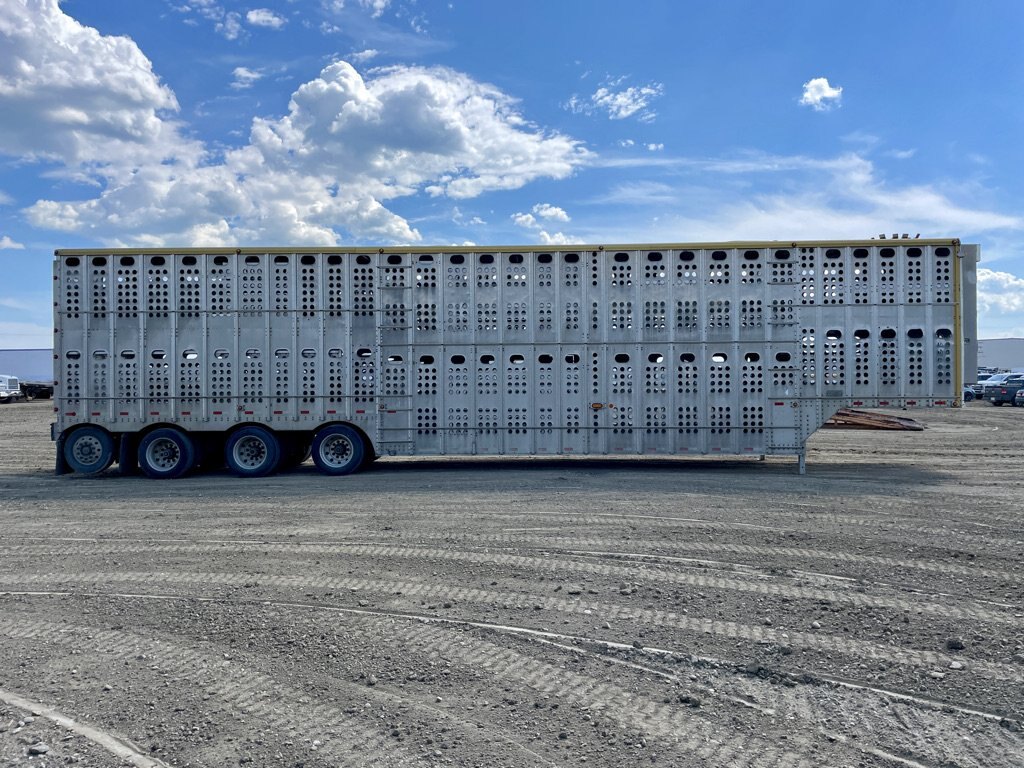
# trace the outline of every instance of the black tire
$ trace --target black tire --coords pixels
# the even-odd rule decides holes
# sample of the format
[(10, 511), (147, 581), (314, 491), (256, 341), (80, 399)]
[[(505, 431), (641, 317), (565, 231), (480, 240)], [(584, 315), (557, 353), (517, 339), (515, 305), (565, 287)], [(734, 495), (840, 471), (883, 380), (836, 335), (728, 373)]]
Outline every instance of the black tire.
[(331, 425), (320, 430), (315, 434), (312, 445), (312, 456), (319, 472), (330, 475), (346, 475), (358, 471), (363, 465), (363, 460), (367, 452), (365, 442), (357, 430), (345, 425)]
[(83, 426), (71, 432), (65, 439), (63, 449), (65, 461), (74, 472), (85, 475), (95, 475), (107, 469), (114, 461), (114, 439), (107, 430), (94, 426)]
[(232, 433), (226, 440), (224, 450), (225, 459), (230, 470), (239, 477), (263, 477), (276, 471), (281, 460), (282, 454), (281, 442), (272, 430), (262, 426), (253, 425), (242, 428)]
[(182, 477), (194, 467), (196, 459), (196, 452), (192, 439), (182, 431), (174, 428), (167, 427), (156, 429), (148, 433), (140, 440), (137, 453), (139, 468), (148, 477), (155, 479), (174, 479)]

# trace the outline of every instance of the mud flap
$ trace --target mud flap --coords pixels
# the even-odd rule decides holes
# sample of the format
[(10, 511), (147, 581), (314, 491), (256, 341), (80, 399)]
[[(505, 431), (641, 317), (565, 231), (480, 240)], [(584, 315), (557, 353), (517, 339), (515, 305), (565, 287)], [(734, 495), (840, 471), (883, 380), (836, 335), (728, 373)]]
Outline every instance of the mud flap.
[(118, 454), (117, 458), (118, 466), (118, 472), (122, 475), (136, 475), (138, 471), (137, 443), (132, 434), (124, 433), (119, 436), (118, 443)]
[(72, 471), (68, 465), (64, 456), (65, 434), (61, 433), (56, 438), (55, 475), (61, 475), (68, 474)]

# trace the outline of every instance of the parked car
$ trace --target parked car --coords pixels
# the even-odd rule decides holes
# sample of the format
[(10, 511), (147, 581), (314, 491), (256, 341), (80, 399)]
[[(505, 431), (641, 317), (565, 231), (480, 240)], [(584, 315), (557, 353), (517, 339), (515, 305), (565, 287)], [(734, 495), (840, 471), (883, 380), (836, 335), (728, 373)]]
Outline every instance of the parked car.
[(1024, 407), (1024, 387), (1018, 389), (1016, 395), (1015, 393), (1013, 404), (1018, 407)]
[(985, 389), (985, 399), (994, 405), (1015, 404), (1015, 397), (1017, 393), (1024, 385), (1024, 374), (1017, 373), (1008, 375), (999, 382), (992, 384), (986, 384)]
[(972, 402), (975, 398), (975, 393), (971, 385), (965, 385), (963, 389), (963, 393), (962, 398), (963, 402)]
[(977, 377), (977, 383), (968, 384), (967, 386), (971, 388), (975, 397), (981, 398), (983, 395), (984, 384), (990, 379), (993, 374), (989, 373), (979, 373)]

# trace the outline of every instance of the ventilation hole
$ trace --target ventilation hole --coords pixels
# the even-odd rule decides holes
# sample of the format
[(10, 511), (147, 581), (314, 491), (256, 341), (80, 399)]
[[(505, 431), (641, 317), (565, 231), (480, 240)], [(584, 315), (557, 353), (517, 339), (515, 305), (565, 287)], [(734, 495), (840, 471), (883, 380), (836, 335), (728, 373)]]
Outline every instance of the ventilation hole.
[(132, 360), (136, 358), (136, 352), (133, 350), (126, 350), (121, 351), (120, 356), (121, 358), (127, 360)]
[(712, 362), (717, 363), (724, 363), (728, 361), (728, 356), (724, 353), (714, 353), (711, 357)]
[(754, 261), (760, 259), (760, 255), (759, 251), (753, 250), (747, 250), (744, 254), (744, 259), (750, 261)]
[(328, 357), (332, 359), (338, 359), (343, 357), (343, 350), (340, 348), (330, 348), (327, 353)]
[(230, 355), (229, 351), (223, 348), (219, 348), (214, 351), (214, 358), (218, 360), (224, 360), (229, 359)]
[(826, 258), (837, 259), (841, 257), (841, 251), (838, 249), (832, 248), (827, 250), (825, 254)]
[(863, 248), (859, 248), (854, 250), (854, 256), (857, 258), (868, 258), (869, 254), (868, 250)]
[(342, 257), (337, 254), (332, 254), (328, 256), (327, 261), (328, 265), (333, 266), (339, 266), (342, 262)]
[(580, 259), (579, 254), (575, 253), (570, 253), (565, 255), (564, 259), (566, 263), (578, 263)]
[(289, 260), (287, 255), (276, 255), (274, 258), (274, 264), (288, 264)]
[(569, 354), (565, 356), (565, 362), (571, 364), (579, 364), (581, 359), (579, 354)]
[(223, 266), (227, 265), (228, 261), (228, 256), (219, 255), (214, 257), (213, 261), (216, 266)]
[(616, 363), (628, 363), (630, 360), (630, 356), (624, 353), (620, 353), (615, 355), (614, 359)]
[(895, 249), (887, 247), (880, 250), (880, 256), (887, 258), (891, 258), (895, 256)]
[(401, 355), (394, 354), (387, 356), (387, 363), (400, 363), (404, 361), (403, 357)]
[(151, 352), (151, 357), (156, 360), (161, 360), (166, 359), (167, 355), (166, 351), (161, 349), (156, 349)]
[(944, 328), (940, 328), (936, 330), (936, 337), (942, 339), (949, 339), (952, 337), (952, 333), (950, 329)]
[(372, 351), (368, 348), (359, 348), (356, 353), (356, 357), (364, 359), (372, 357)]
[(520, 365), (525, 363), (525, 357), (520, 354), (512, 354), (509, 359), (511, 364), (516, 365)]
[(92, 357), (95, 359), (105, 360), (109, 357), (109, 353), (105, 350), (101, 349), (97, 349), (92, 353)]
[(854, 331), (854, 338), (857, 340), (864, 340), (870, 338), (870, 332), (866, 329), (858, 329)]
[(896, 338), (896, 331), (893, 329), (883, 329), (880, 333), (881, 338), (886, 339), (892, 339)]
[(290, 354), (289, 349), (285, 348), (277, 348), (274, 352), (274, 357), (278, 359), (285, 359), (289, 358)]
[(664, 360), (664, 355), (657, 353), (653, 353), (648, 356), (648, 361), (652, 363), (662, 363)]
[(156, 266), (158, 267), (163, 266), (167, 263), (163, 256), (155, 256), (151, 258), (150, 263), (151, 266)]
[(615, 253), (614, 260), (617, 262), (621, 263), (629, 261), (629, 255), (623, 252)]
[(419, 363), (423, 365), (432, 365), (435, 361), (434, 357), (430, 355), (422, 355), (419, 360)]
[(912, 247), (907, 249), (906, 254), (909, 257), (914, 258), (918, 258), (922, 256), (922, 250), (917, 247)]
[(690, 251), (682, 251), (679, 255), (680, 260), (684, 262), (691, 262), (695, 260), (695, 256), (694, 252)]
[(258, 256), (249, 255), (251, 256), (246, 256), (245, 261), (245, 265), (257, 265), (261, 262)]
[(451, 363), (455, 365), (461, 365), (465, 364), (466, 360), (463, 355), (453, 355), (450, 359)]
[(744, 361), (750, 363), (755, 363), (761, 360), (759, 353), (749, 352), (744, 355)]
[(460, 254), (456, 254), (451, 256), (449, 260), (451, 264), (459, 265), (464, 264), (465, 260), (464, 256)]
[(790, 354), (786, 352), (780, 352), (775, 354), (775, 358), (777, 362), (784, 363), (788, 362), (792, 359)]
[(538, 356), (538, 362), (544, 364), (551, 364), (553, 361), (553, 357), (549, 354), (542, 354)]
[(310, 348), (303, 348), (300, 353), (302, 358), (307, 359), (314, 359), (317, 355), (316, 349)]
[(387, 263), (390, 265), (399, 265), (402, 263), (402, 259), (400, 255), (392, 254), (387, 257)]
[(197, 351), (193, 349), (187, 349), (183, 351), (182, 356), (184, 360), (196, 360), (199, 356)]
[(371, 263), (371, 259), (369, 255), (363, 254), (359, 254), (356, 259), (357, 264), (363, 265), (367, 265)]
[(659, 252), (651, 252), (647, 254), (647, 260), (651, 262), (659, 262), (663, 260), (663, 255)]
[(552, 255), (548, 253), (543, 253), (538, 255), (537, 260), (540, 263), (545, 263), (543, 264), (551, 263), (553, 259)]
[(907, 333), (908, 338), (914, 339), (918, 339), (923, 338), (924, 334), (921, 329), (910, 329)]
[(712, 252), (712, 259), (716, 261), (722, 261), (727, 259), (727, 255), (725, 251), (719, 251), (721, 250)]
[(433, 256), (429, 254), (423, 254), (418, 257), (418, 261), (421, 262), (432, 263), (434, 260)]
[(524, 257), (520, 254), (513, 254), (509, 256), (509, 262), (513, 264), (519, 264), (523, 263)]
[[(80, 265), (80, 260), (76, 257), (70, 257), (66, 259), (66, 266), (71, 267), (76, 267)], [(122, 265), (124, 262), (126, 257), (122, 259)], [(134, 264), (133, 260), (131, 263)]]
[(945, 247), (940, 247), (935, 250), (935, 255), (942, 258), (949, 257), (951, 252), (949, 248)]
[(784, 250), (776, 250), (774, 254), (775, 259), (780, 260), (788, 260), (791, 255), (789, 250), (782, 249)]
[(680, 361), (686, 363), (694, 363), (696, 359), (694, 354), (690, 353), (684, 353), (680, 355)]
[(480, 256), (479, 261), (480, 264), (494, 264), (494, 256), (490, 254), (485, 254)]
[(102, 267), (106, 266), (107, 262), (106, 257), (94, 257), (92, 260), (92, 265), (95, 267)]
[(831, 329), (826, 332), (825, 338), (828, 340), (834, 341), (842, 339), (842, 332), (838, 329)]
[(480, 363), (485, 365), (489, 365), (494, 363), (496, 359), (494, 355), (488, 354), (484, 354), (480, 356)]
[(315, 264), (315, 256), (308, 254), (301, 256), (300, 261), (301, 265), (311, 265)]

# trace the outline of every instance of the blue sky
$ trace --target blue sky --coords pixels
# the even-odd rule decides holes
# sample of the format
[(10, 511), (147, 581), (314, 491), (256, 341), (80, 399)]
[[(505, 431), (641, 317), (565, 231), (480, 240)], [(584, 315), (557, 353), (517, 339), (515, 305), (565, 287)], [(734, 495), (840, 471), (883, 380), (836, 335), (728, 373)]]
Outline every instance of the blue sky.
[(480, 244), (858, 238), (896, 232), (981, 242), (979, 337), (1024, 336), (1024, 111), (1023, 2), (936, 0), (889, 2), (623, 2), (367, 0), (2, 0), (0, 21), (0, 348), (50, 346), (52, 249), (105, 246)]

